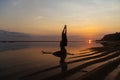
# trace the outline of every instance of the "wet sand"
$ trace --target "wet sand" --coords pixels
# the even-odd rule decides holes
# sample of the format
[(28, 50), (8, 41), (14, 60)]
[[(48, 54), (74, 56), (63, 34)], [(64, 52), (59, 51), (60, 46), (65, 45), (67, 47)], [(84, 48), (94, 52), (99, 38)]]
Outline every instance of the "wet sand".
[[(40, 58), (43, 57), (43, 59), (51, 57), (51, 61), (46, 61), (51, 63), (47, 64), (43, 63), (42, 64), (46, 64), (45, 65), (46, 66), (41, 66), (41, 64), (40, 64), (34, 65), (34, 63), (32, 62), (33, 65), (30, 67), (31, 63), (29, 63), (30, 65), (25, 66), (26, 68), (20, 65), (14, 65), (9, 69), (6, 68), (6, 70), (0, 69), (1, 73), (0, 76), (0, 80), (120, 80), (120, 48), (119, 46), (115, 47), (107, 46), (103, 46), (105, 47), (94, 47), (87, 49), (81, 51), (72, 55), (68, 55), (65, 62), (61, 64), (59, 62), (59, 58), (57, 58), (50, 54), (42, 54)], [(53, 59), (52, 61), (52, 58), (56, 58), (57, 63), (53, 61), (55, 60)], [(25, 61), (24, 63), (23, 61), (22, 65), (26, 65)], [(12, 67), (19, 67), (17, 68), (12, 68)], [(9, 72), (13, 72), (14, 73), (9, 73)], [(48, 65), (51, 64), (53, 65)], [(30, 56), (30, 53), (29, 54)], [(37, 57), (36, 58), (37, 60)], [(26, 69), (27, 68), (29, 69)]]
[[(108, 77), (109, 77), (109, 75), (112, 71), (116, 69), (119, 64), (120, 66), (120, 51), (118, 46), (118, 48), (108, 47), (97, 47), (89, 49), (90, 52), (86, 51), (88, 50), (82, 52), (82, 51), (78, 54), (67, 57), (67, 65), (71, 65), (74, 64), (75, 66), (70, 68), (70, 69), (67, 70), (67, 71), (54, 74), (54, 75), (49, 75), (50, 73), (48, 75), (50, 76), (48, 76), (44, 78), (39, 75), (42, 74), (46, 72), (51, 72), (51, 74), (52, 74), (52, 70), (53, 71), (56, 69), (60, 68), (60, 65), (55, 66), (39, 71), (36, 72), (22, 77), (19, 79), (26, 80), (35, 80), (33, 79), (38, 80), (105, 80), (107, 76)], [(113, 79), (115, 80), (119, 80), (119, 74), (120, 73), (116, 74), (116, 78)], [(97, 66), (92, 66), (93, 64), (94, 65), (97, 64)], [(91, 68), (93, 69), (88, 68), (91, 66), (93, 67)], [(110, 79), (108, 78), (107, 78), (107, 80)]]

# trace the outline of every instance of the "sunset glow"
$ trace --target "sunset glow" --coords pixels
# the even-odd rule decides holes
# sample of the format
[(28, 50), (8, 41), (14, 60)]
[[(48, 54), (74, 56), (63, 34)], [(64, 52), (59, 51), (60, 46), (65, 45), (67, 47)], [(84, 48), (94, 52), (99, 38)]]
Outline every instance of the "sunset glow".
[(95, 38), (101, 36), (100, 34), (111, 33), (115, 32), (119, 32), (120, 28), (120, 19), (119, 21), (120, 15), (120, 1), (118, 0), (61, 0), (63, 1), (59, 0), (0, 0), (0, 30), (5, 30), (19, 32), (27, 33), (31, 34), (44, 35), (59, 35), (60, 31), (66, 23), (68, 25), (68, 29), (69, 35), (76, 35), (83, 36), (87, 38)]
[(0, 0), (0, 80), (120, 80), (120, 0)]

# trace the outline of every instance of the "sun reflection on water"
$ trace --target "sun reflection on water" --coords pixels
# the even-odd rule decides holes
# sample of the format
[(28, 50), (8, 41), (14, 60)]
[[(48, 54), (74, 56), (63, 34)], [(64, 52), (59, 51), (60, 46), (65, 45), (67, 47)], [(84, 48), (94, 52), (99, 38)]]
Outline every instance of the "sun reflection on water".
[(88, 43), (91, 44), (93, 42), (90, 40), (88, 40)]

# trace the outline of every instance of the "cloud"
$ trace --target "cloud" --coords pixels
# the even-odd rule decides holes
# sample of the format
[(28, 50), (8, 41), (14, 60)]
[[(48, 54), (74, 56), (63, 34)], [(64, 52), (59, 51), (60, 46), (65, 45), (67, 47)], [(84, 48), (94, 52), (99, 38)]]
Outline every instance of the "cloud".
[(16, 6), (20, 3), (16, 1), (16, 2), (11, 3), (13, 4), (11, 5)]
[(44, 19), (46, 17), (42, 16), (39, 16), (35, 17), (35, 20), (39, 20), (37, 21)]
[(23, 0), (12, 0), (11, 3), (12, 6), (15, 7), (22, 4)]

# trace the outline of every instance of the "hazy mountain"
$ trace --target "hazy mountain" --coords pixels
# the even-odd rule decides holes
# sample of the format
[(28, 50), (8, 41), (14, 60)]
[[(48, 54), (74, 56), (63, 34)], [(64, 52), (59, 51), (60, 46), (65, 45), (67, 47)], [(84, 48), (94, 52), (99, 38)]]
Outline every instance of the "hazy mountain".
[(12, 32), (1, 30), (0, 31), (0, 40), (26, 40), (30, 38), (31, 36), (27, 34), (16, 32)]
[[(43, 36), (39, 35), (41, 36), (36, 35), (32, 35), (18, 32), (13, 32), (2, 30), (0, 30), (0, 41), (17, 41), (15, 40), (20, 41), (34, 41), (32, 40), (37, 41), (60, 41), (61, 39), (61, 35), (57, 36), (53, 35), (54, 36), (49, 36), (45, 35), (47, 36)], [(68, 36), (68, 40), (71, 41), (79, 41), (84, 40), (84, 38), (79, 36)]]

